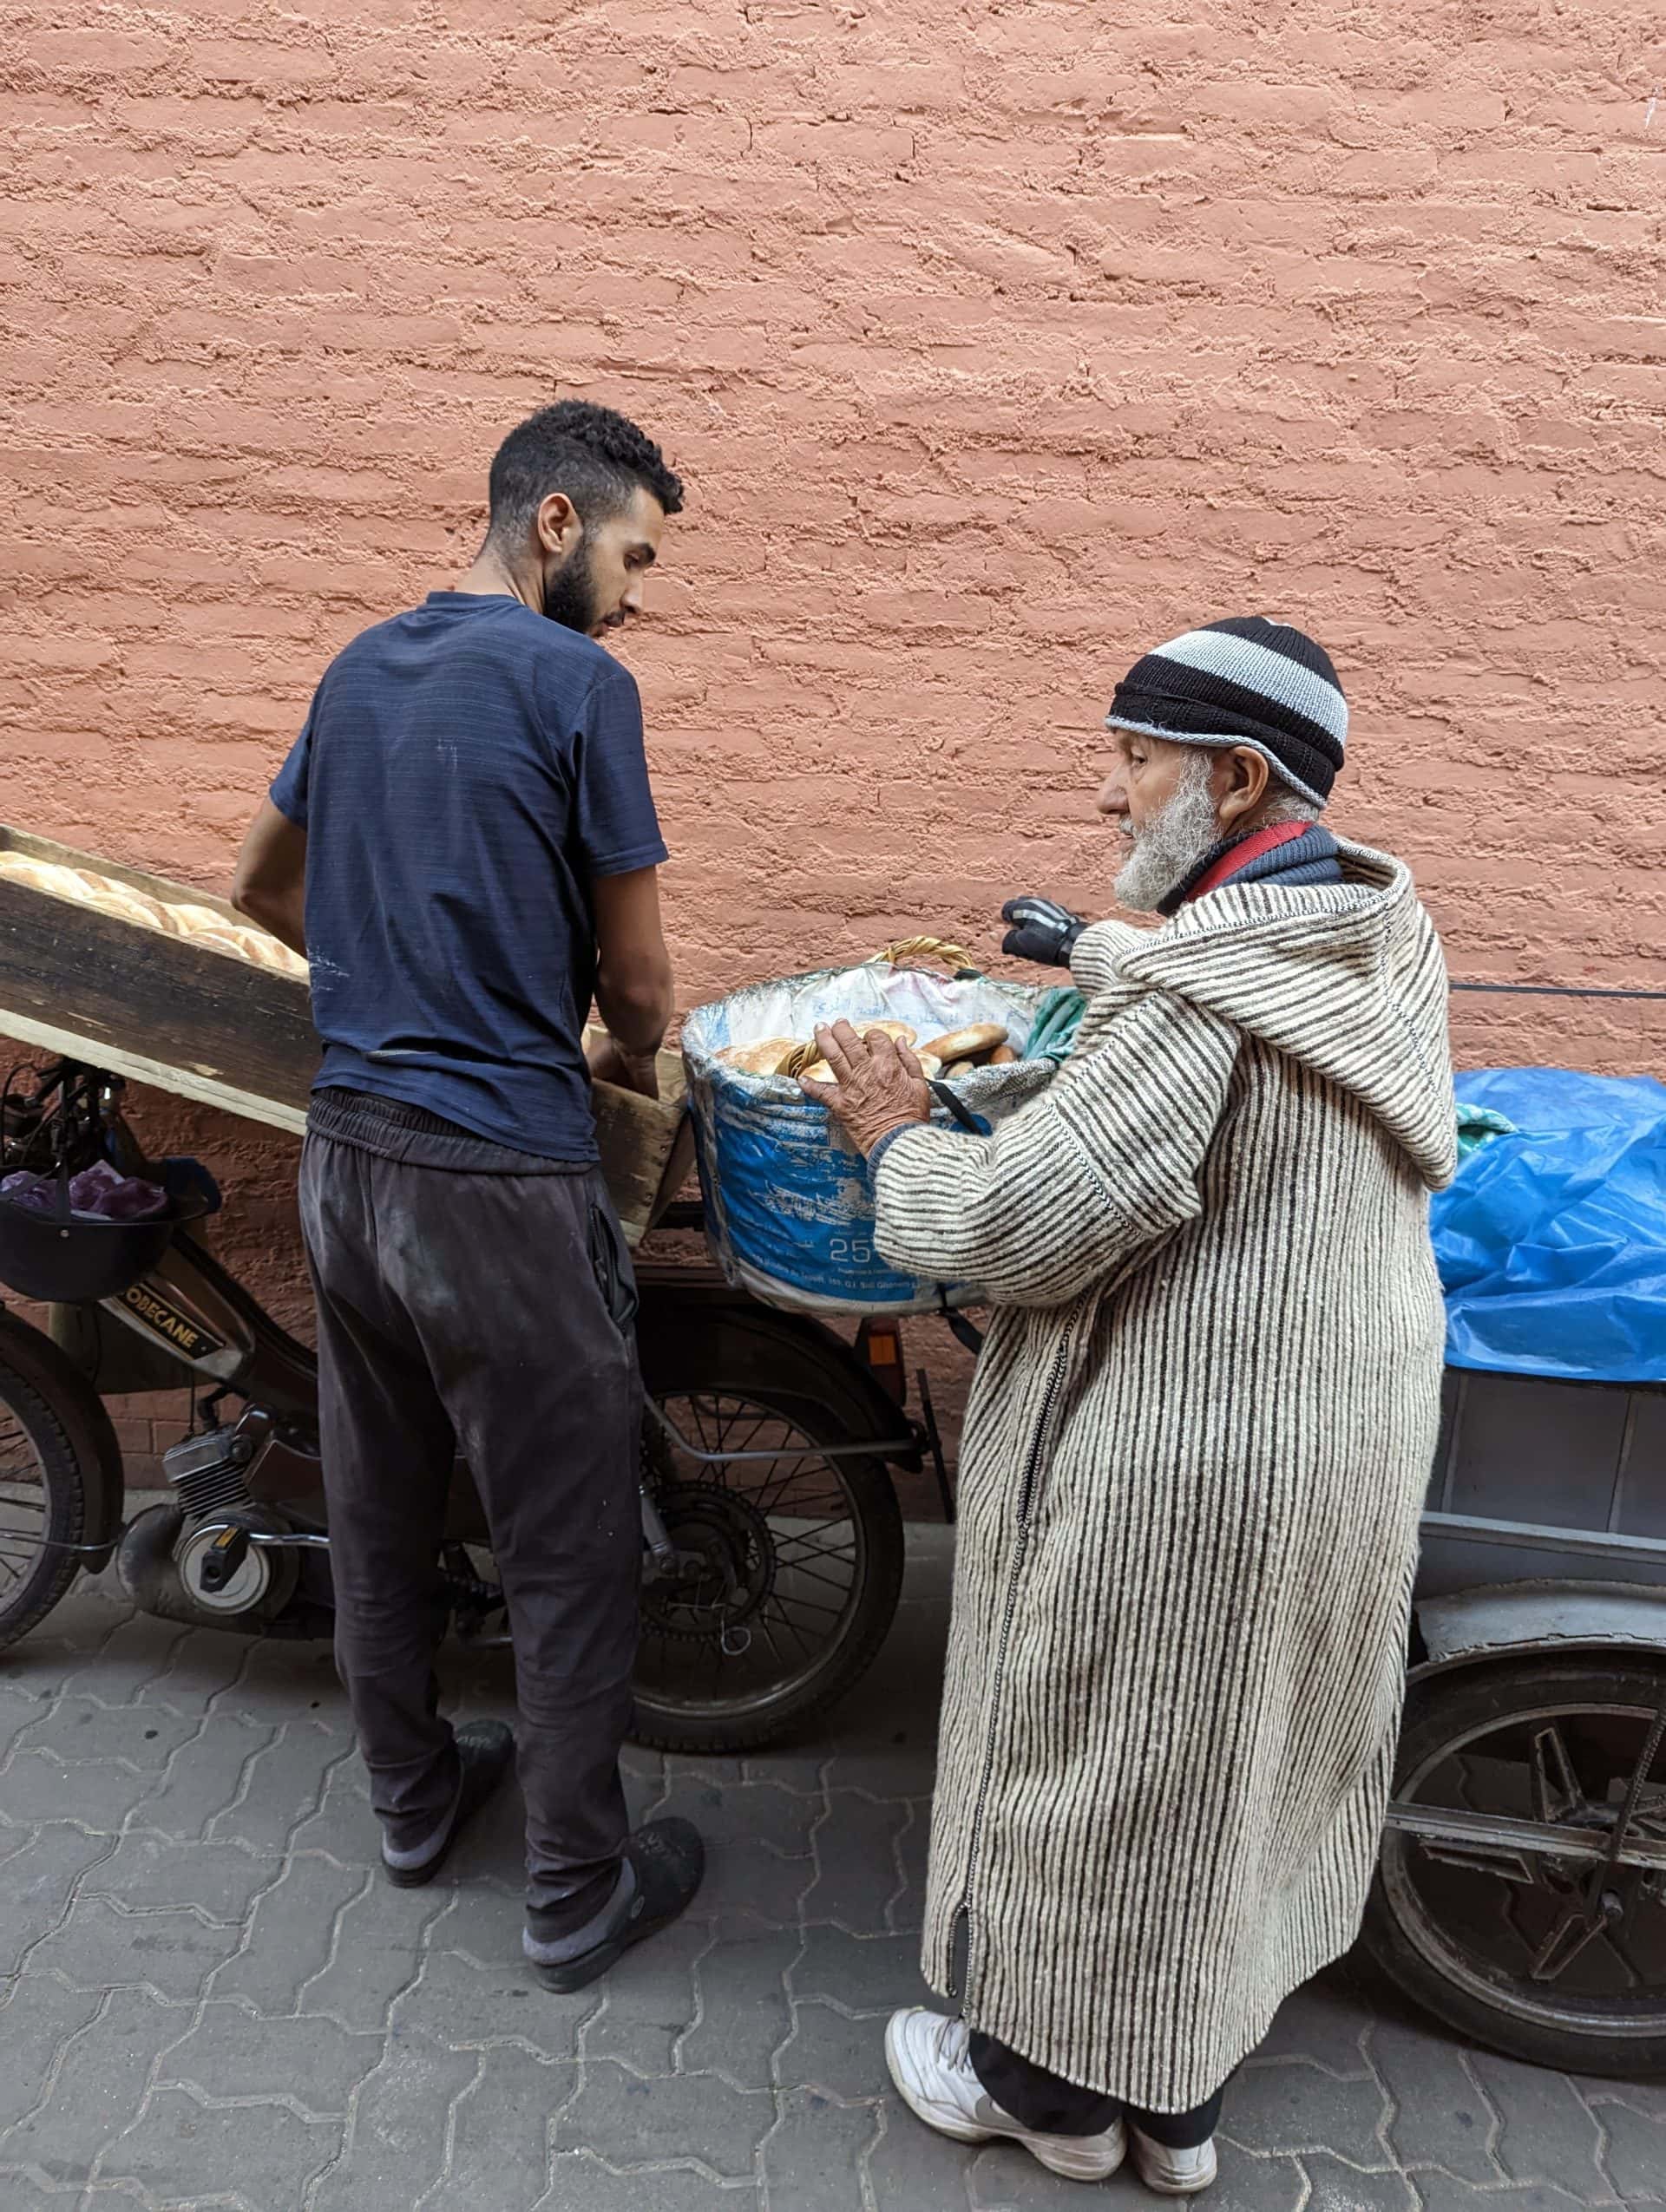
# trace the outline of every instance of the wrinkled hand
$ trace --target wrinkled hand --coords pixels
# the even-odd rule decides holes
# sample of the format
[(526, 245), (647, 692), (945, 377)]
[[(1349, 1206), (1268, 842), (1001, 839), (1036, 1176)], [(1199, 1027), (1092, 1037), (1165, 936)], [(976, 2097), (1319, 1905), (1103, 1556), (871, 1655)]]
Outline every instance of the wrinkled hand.
[(865, 1156), (886, 1134), (900, 1127), (929, 1121), (933, 1097), (914, 1050), (878, 1030), (862, 1037), (849, 1022), (843, 1019), (816, 1030), (817, 1044), (836, 1079), (831, 1083), (799, 1077), (804, 1095), (826, 1106)]
[(586, 1041), (585, 1052), (592, 1078), (655, 1099), (659, 1097), (657, 1055), (628, 1055), (609, 1033)]
[(1076, 940), (1088, 925), (1086, 919), (1057, 903), (1030, 893), (1007, 900), (1001, 909), (1001, 919), (1012, 925), (1003, 939), (1001, 949), (1007, 955), (1042, 964), (1067, 966)]

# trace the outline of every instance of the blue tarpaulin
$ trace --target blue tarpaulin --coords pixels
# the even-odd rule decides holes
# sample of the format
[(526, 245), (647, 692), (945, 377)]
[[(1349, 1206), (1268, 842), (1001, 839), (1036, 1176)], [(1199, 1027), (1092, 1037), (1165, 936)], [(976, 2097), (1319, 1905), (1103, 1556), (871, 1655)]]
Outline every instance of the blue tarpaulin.
[(1448, 1313), (1447, 1358), (1456, 1366), (1571, 1379), (1623, 1383), (1666, 1381), (1666, 1086), (1650, 1077), (1601, 1077), (1560, 1070), (1517, 1068), (1462, 1073), (1455, 1080), (1461, 1102), (1505, 1116), (1514, 1131), (1486, 1137), (1464, 1162), (1453, 1186), (1433, 1201), (1432, 1227)]

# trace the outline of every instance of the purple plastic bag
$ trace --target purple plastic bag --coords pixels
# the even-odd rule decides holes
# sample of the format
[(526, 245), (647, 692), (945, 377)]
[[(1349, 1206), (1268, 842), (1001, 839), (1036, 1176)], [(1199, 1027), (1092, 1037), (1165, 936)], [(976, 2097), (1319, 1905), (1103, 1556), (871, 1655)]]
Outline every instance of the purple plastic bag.
[(100, 1161), (70, 1180), (69, 1194), (72, 1211), (85, 1217), (120, 1221), (134, 1221), (155, 1218), (166, 1212), (168, 1202), (166, 1192), (154, 1184), (134, 1178), (123, 1176), (110, 1163)]
[[(71, 1216), (89, 1221), (137, 1221), (154, 1219), (166, 1213), (169, 1203), (166, 1190), (147, 1181), (123, 1175), (108, 1162), (101, 1162), (69, 1180), (69, 1193)], [(19, 1170), (0, 1181), (0, 1196), (34, 1213), (54, 1215), (58, 1210), (58, 1178)]]
[(28, 1171), (19, 1171), (6, 1176), (0, 1183), (0, 1197), (32, 1213), (49, 1214), (56, 1210), (56, 1187), (53, 1181)]

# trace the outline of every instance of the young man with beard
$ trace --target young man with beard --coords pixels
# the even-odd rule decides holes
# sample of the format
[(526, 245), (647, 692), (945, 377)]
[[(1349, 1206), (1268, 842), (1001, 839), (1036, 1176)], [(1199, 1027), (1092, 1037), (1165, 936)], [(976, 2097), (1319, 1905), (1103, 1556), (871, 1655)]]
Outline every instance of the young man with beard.
[(1149, 2187), (1183, 2195), (1210, 2185), (1222, 2090), (1289, 1993), (1354, 1940), (1371, 1880), (1394, 1756), (1418, 1522), (1437, 1429), (1445, 1319), (1427, 1231), (1427, 1195), (1454, 1171), (1455, 1135), (1440, 946), (1400, 862), (1335, 837), (1317, 821), (1342, 762), (1348, 710), (1328, 657), (1301, 632), (1256, 618), (1208, 625), (1139, 659), (1111, 710), (1120, 755), (1098, 802), (1133, 841), (1116, 893), (1163, 925), (1086, 924), (1046, 900), (1012, 901), (1008, 952), (1069, 965), (1086, 1005), (1071, 1055), (1045, 1093), (983, 1139), (928, 1125), (932, 1098), (910, 1054), (840, 1025), (819, 1035), (836, 1083), (813, 1086), (870, 1165), (878, 1249), (906, 1273), (983, 1286), (994, 1311), (964, 1424), (954, 1604), (932, 1832), (924, 1966), (932, 1985), (964, 1999), (960, 2018), (912, 2007), (890, 2021), (886, 2055), (900, 2095), (924, 2122), (962, 2143), (1012, 2137), (1058, 2174), (1099, 2180), (1130, 2154)]
[[(356, 638), (325, 671), (302, 731), (245, 842), (233, 895), (239, 908), (311, 959), (314, 1017), (325, 1046), (302, 1162), (299, 1206), (318, 1312), (321, 1443), (337, 1608), (337, 1656), (370, 1775), (387, 1876), (403, 1887), (430, 1881), (516, 1752), (527, 1810), (526, 1954), (554, 1988), (578, 1989), (687, 1905), (703, 1871), (699, 1836), (679, 1819), (628, 1831), (617, 1758), (630, 1711), (640, 1548), (633, 1280), (599, 1167), (581, 1033), (594, 997), (608, 1036), (594, 1070), (653, 1094), (655, 1057), (674, 1003), (656, 889), (665, 851), (649, 788), (637, 685), (598, 641), (635, 613), (681, 486), (648, 437), (611, 409), (569, 401), (539, 412), (508, 436), (491, 465), (488, 538), (461, 583)], [(520, 1731), (482, 1722), (454, 1731), (439, 1715), (432, 1659), (446, 1491), (460, 1452), (481, 1491), (515, 1646)]]

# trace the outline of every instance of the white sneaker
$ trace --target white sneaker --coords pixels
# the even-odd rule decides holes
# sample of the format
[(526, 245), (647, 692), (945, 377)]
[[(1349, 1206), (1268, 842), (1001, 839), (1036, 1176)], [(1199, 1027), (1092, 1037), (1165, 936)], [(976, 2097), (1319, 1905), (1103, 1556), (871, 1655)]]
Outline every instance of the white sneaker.
[(1217, 2160), (1212, 2139), (1194, 2149), (1176, 2150), (1158, 2143), (1135, 2127), (1131, 2130), (1134, 2163), (1143, 2183), (1156, 2193), (1174, 2196), (1193, 2195), (1208, 2188), (1217, 2179)]
[(1099, 2182), (1115, 2173), (1124, 2160), (1127, 2134), (1120, 2118), (1108, 2130), (1084, 2137), (1031, 2132), (994, 2103), (978, 2078), (968, 2055), (969, 2033), (964, 2021), (916, 2006), (896, 2012), (889, 2022), (884, 2042), (888, 2065), (896, 2089), (912, 2112), (928, 2125), (955, 2141), (977, 2143), (1006, 2137), (1020, 2144), (1053, 2174), (1083, 2182)]

